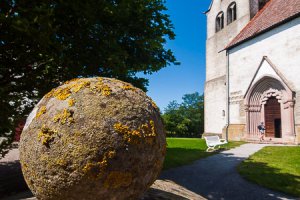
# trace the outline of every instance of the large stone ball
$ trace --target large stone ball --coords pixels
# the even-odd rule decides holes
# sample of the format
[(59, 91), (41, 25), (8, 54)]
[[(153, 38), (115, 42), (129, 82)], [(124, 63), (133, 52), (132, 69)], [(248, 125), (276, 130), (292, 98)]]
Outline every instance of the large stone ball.
[(20, 159), (25, 180), (33, 193), (38, 199), (86, 199), (138, 199), (156, 179), (161, 169), (165, 154), (166, 147), (165, 134), (158, 108), (152, 100), (142, 91), (127, 83), (115, 79), (103, 78), (87, 78), (85, 79), (74, 79), (51, 91), (39, 102), (29, 116), (21, 136), (20, 147)]

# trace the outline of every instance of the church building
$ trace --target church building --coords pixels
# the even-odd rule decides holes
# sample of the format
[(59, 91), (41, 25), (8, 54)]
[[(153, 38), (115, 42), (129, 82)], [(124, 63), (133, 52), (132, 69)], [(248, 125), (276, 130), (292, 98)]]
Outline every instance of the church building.
[(205, 135), (219, 135), (230, 140), (258, 140), (259, 136), (258, 125), (263, 122), (266, 128), (265, 136), (268, 141), (296, 144), (300, 144), (300, 0), (212, 0), (210, 7), (206, 13), (207, 17), (206, 67), (205, 100)]

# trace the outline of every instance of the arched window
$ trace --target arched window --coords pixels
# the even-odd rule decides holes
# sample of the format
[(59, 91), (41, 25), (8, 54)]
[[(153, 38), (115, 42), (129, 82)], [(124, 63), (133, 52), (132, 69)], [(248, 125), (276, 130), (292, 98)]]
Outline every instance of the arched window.
[(220, 11), (216, 18), (216, 32), (217, 32), (224, 28), (224, 14), (221, 10), (221, 13)]
[(233, 2), (228, 6), (227, 13), (227, 24), (229, 24), (236, 20), (237, 16), (237, 13), (236, 4), (237, 3)]

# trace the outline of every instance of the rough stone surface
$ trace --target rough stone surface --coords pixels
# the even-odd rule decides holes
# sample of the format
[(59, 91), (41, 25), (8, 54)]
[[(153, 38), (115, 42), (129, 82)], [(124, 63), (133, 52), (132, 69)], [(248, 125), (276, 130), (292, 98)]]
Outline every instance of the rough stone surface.
[(98, 199), (138, 199), (155, 180), (160, 172), (165, 154), (166, 146), (165, 135), (158, 108), (152, 100), (142, 91), (129, 84), (115, 79), (101, 78), (89, 78), (87, 79), (77, 79), (70, 81), (48, 93), (37, 105), (28, 118), (21, 136), (20, 147), (20, 160), (24, 177), (33, 194), (39, 199)]

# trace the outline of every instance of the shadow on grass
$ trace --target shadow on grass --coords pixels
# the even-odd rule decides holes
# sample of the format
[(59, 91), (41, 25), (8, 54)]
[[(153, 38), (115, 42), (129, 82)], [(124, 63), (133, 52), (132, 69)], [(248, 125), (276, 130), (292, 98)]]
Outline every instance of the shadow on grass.
[(172, 148), (168, 147), (167, 150), (165, 159), (163, 169), (164, 170), (172, 168), (190, 164), (199, 159), (208, 157), (209, 156), (214, 155), (220, 152), (227, 150), (228, 150), (233, 147), (232, 146), (224, 145), (222, 146), (215, 149), (217, 150), (210, 152), (206, 152), (206, 147), (205, 145), (205, 149), (192, 149), (180, 148), (176, 147)]
[(172, 168), (180, 166), (190, 164), (194, 161), (199, 159), (207, 157), (213, 155), (217, 153), (217, 151), (213, 152), (206, 152), (206, 150), (193, 149), (177, 148), (167, 148), (166, 156), (165, 158), (163, 170)]
[(18, 193), (24, 191), (29, 190), (25, 181), (22, 174), (21, 167), (19, 161), (14, 161), (12, 162), (0, 162), (0, 197), (3, 197)]
[(289, 194), (298, 197), (300, 197), (300, 176), (295, 175), (287, 173), (284, 173), (279, 169), (272, 167), (269, 166), (265, 163), (254, 161), (250, 159), (246, 161), (248, 162), (244, 162), (239, 165), (238, 170), (242, 177), (257, 184), (262, 186)]

